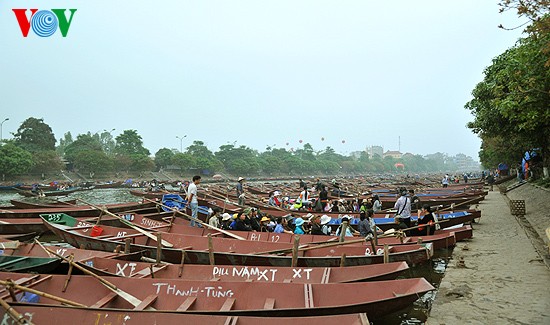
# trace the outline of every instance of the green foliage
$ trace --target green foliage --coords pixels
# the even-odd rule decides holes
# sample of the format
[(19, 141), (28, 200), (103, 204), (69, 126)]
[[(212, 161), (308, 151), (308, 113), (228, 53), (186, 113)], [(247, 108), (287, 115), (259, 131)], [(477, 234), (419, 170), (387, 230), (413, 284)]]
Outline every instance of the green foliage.
[(14, 136), (14, 140), (16, 145), (32, 153), (42, 151), (51, 151), (55, 150), (55, 146), (56, 140), (51, 128), (48, 124), (44, 123), (43, 119), (39, 119), (32, 117), (30, 117), (21, 124)]
[(88, 150), (84, 149), (77, 152), (72, 159), (73, 159), (74, 167), (84, 172), (110, 171), (113, 170), (113, 162), (103, 151), (99, 150)]
[(167, 148), (163, 148), (159, 150), (155, 153), (155, 157), (154, 161), (158, 169), (159, 168), (164, 168), (172, 164), (172, 160), (174, 156), (175, 155), (173, 151)]
[(151, 171), (155, 168), (155, 164), (153, 160), (147, 155), (141, 154), (134, 154), (129, 156), (131, 160), (130, 170), (137, 171)]
[[(90, 133), (86, 134), (82, 134), (78, 135), (76, 140), (67, 145), (65, 148), (64, 157), (70, 162), (76, 165), (80, 165), (76, 161), (78, 155), (82, 152), (91, 152), (89, 151), (97, 152), (97, 154), (103, 153), (102, 157), (105, 153), (103, 151), (101, 144), (98, 137), (94, 137)], [(86, 155), (90, 155), (89, 153)]]
[(59, 140), (59, 144), (56, 148), (56, 152), (57, 151), (59, 155), (63, 156), (65, 152), (66, 147), (72, 143), (74, 141), (72, 135), (70, 131), (66, 133), (65, 133), (63, 138), (60, 138)]
[(474, 121), (468, 123), (468, 127), (475, 133), (479, 134), (483, 142), (480, 158), (484, 166), (494, 166), (495, 161), (504, 162), (513, 165), (521, 160), (522, 153), (534, 147), (541, 148), (547, 165), (549, 154), (548, 146), (550, 141), (550, 69), (547, 65), (550, 60), (550, 52), (545, 50), (550, 42), (550, 32), (533, 34), (519, 41), (516, 45), (494, 59), (492, 65), (484, 70), (484, 80), (477, 85), (472, 92), (473, 99), (464, 106), (475, 116)]
[(1, 174), (10, 175), (19, 175), (23, 174), (28, 173), (31, 168), (33, 164), (32, 155), (31, 153), (17, 146), (11, 142), (10, 142), (0, 147), (0, 168)]
[(150, 154), (149, 150), (143, 147), (143, 142), (141, 137), (136, 130), (124, 130), (123, 133), (116, 137), (116, 141), (115, 152), (120, 155), (136, 155), (134, 154), (150, 156), (148, 155)]
[(40, 151), (42, 152), (37, 152), (33, 154), (33, 166), (32, 171), (36, 173), (45, 173), (62, 170), (65, 166), (58, 155), (55, 151)]

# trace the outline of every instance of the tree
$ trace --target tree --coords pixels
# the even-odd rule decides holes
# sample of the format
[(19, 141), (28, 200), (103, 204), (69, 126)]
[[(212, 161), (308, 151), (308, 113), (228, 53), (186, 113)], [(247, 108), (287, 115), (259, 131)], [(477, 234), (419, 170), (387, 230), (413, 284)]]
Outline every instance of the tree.
[(69, 145), (74, 141), (72, 135), (70, 131), (66, 133), (65, 133), (63, 138), (60, 138), (59, 140), (59, 144), (56, 149), (59, 155), (63, 156), (65, 153), (65, 148)]
[[(484, 71), (485, 76), (483, 81), (476, 85), (472, 93), (474, 98), (464, 106), (474, 115), (474, 121), (468, 123), (468, 127), (475, 133), (479, 135), (483, 141), (482, 148), (485, 152), (494, 154), (500, 151), (491, 145), (502, 144), (502, 141), (490, 141), (497, 139), (517, 145), (516, 149), (521, 152), (537, 147), (541, 148), (545, 164), (548, 165), (550, 136), (550, 74), (550, 67), (545, 65), (550, 59), (550, 52), (543, 51), (543, 47), (550, 42), (550, 32), (543, 35), (539, 34), (530, 36), (519, 41), (517, 45), (506, 51), (494, 59), (492, 65)], [(522, 156), (517, 156), (515, 161), (519, 162)], [(481, 157), (486, 160), (489, 155), (485, 154)], [(481, 160), (486, 166), (489, 161)], [(505, 158), (496, 156), (499, 161)]]
[(149, 156), (150, 153), (148, 149), (144, 148), (141, 136), (137, 132), (136, 130), (124, 130), (123, 133), (116, 137), (116, 141), (115, 152), (119, 154), (129, 155), (138, 154)]
[(65, 157), (68, 161), (72, 163), (76, 163), (76, 158), (79, 153), (85, 151), (92, 151), (104, 153), (100, 142), (98, 137), (94, 137), (89, 133), (83, 134), (78, 135), (76, 140), (67, 145), (65, 149)]
[(81, 171), (86, 172), (109, 171), (113, 170), (113, 162), (103, 151), (99, 150), (81, 150), (76, 153), (73, 159), (74, 166)]
[(164, 168), (171, 164), (172, 164), (172, 160), (174, 156), (175, 155), (173, 151), (167, 148), (163, 148), (158, 150), (155, 154), (155, 158), (154, 160), (157, 167), (158, 168)]
[(64, 165), (57, 153), (54, 151), (41, 151), (33, 154), (33, 166), (32, 171), (36, 173), (47, 173), (64, 169)]
[(44, 123), (43, 119), (39, 119), (32, 117), (30, 117), (21, 124), (14, 136), (14, 140), (16, 145), (32, 153), (42, 151), (55, 150), (55, 146), (56, 140), (51, 128), (48, 124)]
[(0, 147), (0, 168), (1, 174), (10, 175), (19, 175), (27, 173), (31, 168), (33, 164), (32, 155), (27, 151), (15, 145), (11, 142), (9, 142)]

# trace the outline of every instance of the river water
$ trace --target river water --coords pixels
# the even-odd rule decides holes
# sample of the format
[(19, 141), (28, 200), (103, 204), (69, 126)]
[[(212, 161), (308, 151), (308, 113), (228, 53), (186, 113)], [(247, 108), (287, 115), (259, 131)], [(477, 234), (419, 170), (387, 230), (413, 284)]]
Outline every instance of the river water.
[[(434, 300), (437, 291), (433, 291), (421, 297), (409, 308), (389, 315), (377, 321), (376, 324), (398, 324), (402, 325), (423, 324), (426, 322), (431, 305)], [(88, 191), (81, 191), (72, 193), (67, 197), (59, 197), (58, 200), (71, 199), (81, 199), (90, 203), (99, 205), (113, 203), (120, 203), (138, 201), (141, 199), (130, 194), (128, 189), (99, 189)], [(423, 277), (435, 287), (438, 288), (445, 271), (447, 264), (452, 253), (452, 249), (447, 250), (440, 250), (436, 252), (434, 257), (431, 262), (411, 268), (405, 273), (404, 277)], [(52, 202), (56, 200), (56, 197), (38, 198), (32, 198), (24, 197), (15, 192), (0, 192), (0, 206), (10, 206), (10, 199), (22, 200), (32, 202)]]

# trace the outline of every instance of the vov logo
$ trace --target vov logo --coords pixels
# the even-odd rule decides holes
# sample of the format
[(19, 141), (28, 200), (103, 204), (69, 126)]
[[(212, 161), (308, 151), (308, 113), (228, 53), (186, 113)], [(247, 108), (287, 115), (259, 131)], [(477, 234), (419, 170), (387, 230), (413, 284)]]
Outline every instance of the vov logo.
[[(48, 10), (28, 9), (12, 9), (16, 17), (22, 33), (23, 37), (27, 37), (30, 29), (32, 29), (35, 34), (41, 37), (50, 37), (59, 29), (63, 37), (66, 37), (72, 21), (74, 14), (78, 9), (55, 9)], [(65, 13), (68, 10), (70, 11), (70, 18), (67, 20)], [(30, 11), (30, 17), (27, 19), (27, 11)]]

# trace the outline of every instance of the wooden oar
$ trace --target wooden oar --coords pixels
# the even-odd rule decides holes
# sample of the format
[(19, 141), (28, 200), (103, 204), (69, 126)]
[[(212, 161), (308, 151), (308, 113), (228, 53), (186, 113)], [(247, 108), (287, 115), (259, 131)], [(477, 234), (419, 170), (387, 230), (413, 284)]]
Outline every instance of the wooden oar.
[[(78, 200), (84, 203), (109, 215), (118, 219), (124, 224), (152, 239), (156, 241), (157, 237), (149, 232), (146, 231), (141, 228), (140, 228), (123, 218), (117, 215), (112, 213), (106, 209), (94, 205), (79, 198)], [(166, 247), (172, 248), (174, 245), (169, 242), (165, 240), (161, 240), (161, 244)]]
[[(202, 225), (202, 226), (210, 228), (225, 234), (233, 238), (240, 240), (246, 240), (246, 239), (242, 237), (222, 229), (212, 226), (209, 224), (202, 221), (197, 218), (193, 218), (192, 216), (187, 215), (187, 214), (177, 210), (175, 210), (175, 212), (181, 215), (190, 220), (192, 219), (196, 222)], [(165, 207), (169, 209), (173, 209), (161, 203), (157, 202), (144, 198), (144, 200), (154, 203), (160, 206)]]
[[(130, 303), (135, 307), (139, 305), (142, 301), (130, 294), (118, 288), (112, 283), (108, 281), (102, 277), (76, 263), (70, 259), (63, 256), (41, 245), (40, 246), (48, 252), (53, 254), (57, 256), (76, 268), (88, 275), (93, 277), (99, 281), (110, 290), (112, 291)], [(150, 307), (145, 310), (155, 310)]]

